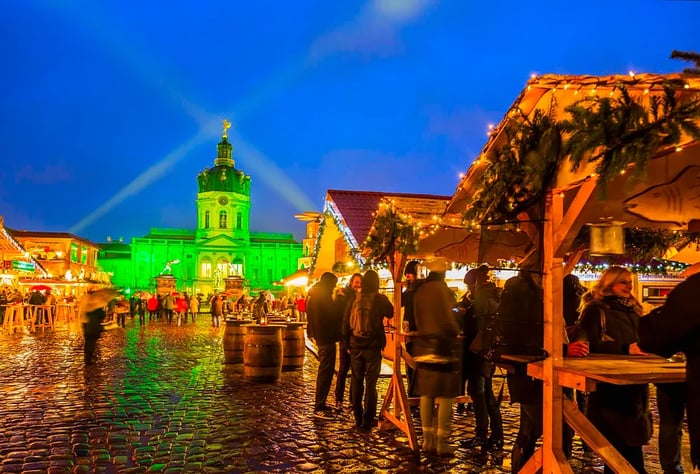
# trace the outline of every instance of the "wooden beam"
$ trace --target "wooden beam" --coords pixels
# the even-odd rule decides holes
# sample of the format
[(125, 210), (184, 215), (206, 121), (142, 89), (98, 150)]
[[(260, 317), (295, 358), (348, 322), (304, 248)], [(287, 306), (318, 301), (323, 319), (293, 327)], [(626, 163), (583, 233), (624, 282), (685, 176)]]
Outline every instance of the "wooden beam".
[(584, 247), (583, 249), (579, 249), (572, 253), (567, 260), (563, 268), (562, 274), (565, 276), (571, 273), (578, 262), (586, 251)]
[[(554, 255), (562, 257), (563, 253), (567, 252), (576, 236), (577, 232), (572, 235), (571, 230), (585, 205), (588, 202), (596, 187), (597, 179), (591, 178), (582, 182), (575, 192), (574, 198), (566, 210), (565, 214), (557, 224), (554, 229), (553, 234), (553, 243)], [(554, 199), (562, 201), (564, 198), (557, 193), (554, 193)]]
[[(417, 452), (418, 448), (417, 436), (409, 405), (409, 401), (403, 380), (401, 369), (401, 365), (402, 353), (401, 344), (397, 340), (395, 357), (393, 367), (393, 373), (380, 412), (380, 418), (379, 429), (384, 430), (396, 427), (405, 433), (408, 438), (410, 448)], [(400, 338), (404, 336), (396, 336)]]
[(542, 469), (547, 473), (560, 471), (559, 461), (562, 451), (562, 391), (555, 371), (563, 359), (563, 336), (564, 326), (562, 312), (562, 260), (553, 256), (556, 243), (555, 229), (560, 229), (563, 212), (563, 199), (549, 190), (545, 198), (544, 222), (542, 244), (543, 295), (544, 299), (543, 318), (543, 332), (544, 348), (550, 356), (542, 363), (543, 387), (543, 446)]
[(566, 421), (581, 437), (603, 460), (615, 473), (628, 473), (636, 471), (627, 461), (604, 437), (582, 413), (578, 409), (574, 403), (569, 399), (565, 399), (563, 403), (564, 417)]

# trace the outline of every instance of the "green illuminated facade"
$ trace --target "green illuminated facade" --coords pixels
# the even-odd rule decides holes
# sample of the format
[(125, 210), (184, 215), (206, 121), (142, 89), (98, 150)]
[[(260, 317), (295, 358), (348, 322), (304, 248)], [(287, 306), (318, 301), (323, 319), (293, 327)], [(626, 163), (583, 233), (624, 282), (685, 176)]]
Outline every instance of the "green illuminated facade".
[(225, 288), (225, 278), (235, 276), (243, 278), (244, 286), (252, 290), (273, 289), (273, 283), (296, 271), (298, 259), (302, 256), (302, 245), (295, 241), (291, 233), (266, 233), (250, 231), (250, 176), (236, 169), (232, 157), (233, 147), (228, 141), (227, 133), (228, 123), (224, 121), (224, 131), (221, 142), (217, 146), (217, 156), (213, 166), (198, 174), (197, 215), (196, 230), (153, 228), (147, 236), (132, 239), (131, 244), (112, 242), (102, 244), (98, 260), (104, 271), (113, 273), (112, 284), (133, 290), (154, 290), (156, 277), (162, 273), (169, 273), (176, 277), (178, 290), (208, 294)]

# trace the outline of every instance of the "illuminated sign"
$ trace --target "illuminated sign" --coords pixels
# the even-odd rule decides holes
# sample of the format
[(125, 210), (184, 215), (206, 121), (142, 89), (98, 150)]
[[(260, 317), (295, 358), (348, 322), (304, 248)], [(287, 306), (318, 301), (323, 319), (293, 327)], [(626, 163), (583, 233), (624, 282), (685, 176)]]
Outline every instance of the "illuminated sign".
[(19, 261), (15, 260), (11, 261), (11, 268), (16, 270), (25, 271), (35, 271), (35, 265), (33, 262), (29, 262)]

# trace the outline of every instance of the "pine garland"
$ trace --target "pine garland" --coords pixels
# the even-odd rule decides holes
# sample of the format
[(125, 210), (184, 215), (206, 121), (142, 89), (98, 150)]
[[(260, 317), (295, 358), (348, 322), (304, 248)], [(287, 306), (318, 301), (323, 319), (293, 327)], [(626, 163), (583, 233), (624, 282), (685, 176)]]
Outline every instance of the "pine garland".
[(565, 108), (566, 119), (557, 120), (554, 115), (555, 101), (548, 112), (537, 108), (531, 119), (523, 114), (513, 113), (502, 127), (506, 144), (492, 150), (486, 158), (488, 166), (477, 184), (475, 193), (467, 203), (464, 219), (467, 223), (483, 224), (496, 220), (511, 220), (541, 198), (550, 185), (562, 163), (569, 157), (575, 170), (585, 163), (596, 163), (596, 172), (603, 187), (634, 163), (634, 176), (639, 178), (646, 170), (646, 164), (660, 148), (673, 146), (680, 142), (683, 131), (695, 139), (700, 139), (700, 98), (696, 95), (690, 99), (681, 101), (678, 95), (683, 84), (677, 82), (664, 84), (663, 94), (648, 97), (648, 104), (642, 99), (634, 99), (623, 85), (619, 85), (620, 97), (587, 97)]
[(419, 227), (413, 224), (410, 217), (400, 213), (392, 202), (385, 198), (380, 204), (379, 210), (375, 213), (373, 225), (368, 234), (362, 246), (364, 256), (375, 263), (383, 262), (391, 258), (396, 251), (404, 255), (409, 255), (417, 252), (419, 239)]
[[(662, 258), (669, 248), (673, 247), (680, 250), (692, 243), (700, 243), (700, 234), (680, 231), (675, 231), (666, 229), (644, 228), (625, 228), (625, 255), (619, 258), (636, 262), (642, 262)], [(590, 240), (590, 226), (583, 226), (574, 241), (572, 248), (584, 249), (588, 247)]]

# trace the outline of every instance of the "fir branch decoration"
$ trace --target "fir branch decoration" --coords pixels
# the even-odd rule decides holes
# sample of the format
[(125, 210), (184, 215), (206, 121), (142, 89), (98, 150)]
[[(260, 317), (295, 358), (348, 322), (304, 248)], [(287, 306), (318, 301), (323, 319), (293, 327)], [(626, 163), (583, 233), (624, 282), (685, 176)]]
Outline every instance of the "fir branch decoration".
[(693, 52), (685, 52), (673, 50), (670, 57), (673, 59), (679, 59), (688, 62), (693, 62), (695, 67), (686, 68), (683, 72), (690, 75), (700, 75), (700, 54)]
[(596, 172), (604, 187), (630, 165), (634, 165), (633, 177), (640, 178), (646, 170), (646, 165), (658, 150), (671, 147), (679, 143), (684, 133), (695, 139), (700, 139), (700, 97), (696, 94), (681, 101), (682, 81), (665, 82), (662, 93), (633, 98), (624, 85), (618, 85), (619, 95), (612, 97), (589, 96), (564, 109), (564, 118), (558, 120), (553, 111), (556, 104), (553, 98), (549, 111), (535, 110), (531, 117), (516, 113), (508, 118), (501, 130), (505, 139), (502, 146), (493, 148), (485, 158), (489, 164), (475, 187), (476, 191), (468, 202), (463, 217), (467, 224), (480, 225), (499, 220), (511, 220), (541, 198), (550, 185), (562, 163), (568, 156), (575, 170), (587, 163), (596, 163)]
[(620, 97), (594, 97), (586, 98), (566, 108), (571, 118), (561, 123), (563, 131), (568, 133), (564, 152), (569, 155), (575, 171), (585, 162), (597, 163), (595, 172), (600, 175), (600, 180), (605, 186), (629, 165), (634, 164), (633, 176), (638, 179), (645, 173), (647, 163), (658, 149), (672, 146), (680, 142), (683, 131), (695, 139), (700, 139), (700, 128), (696, 120), (700, 117), (700, 100), (679, 102), (674, 89), (666, 85), (662, 94), (650, 97), (648, 106), (641, 102), (633, 99), (625, 87), (620, 87)]
[(374, 222), (363, 244), (363, 253), (367, 259), (376, 263), (384, 261), (393, 257), (395, 251), (407, 256), (418, 251), (419, 228), (412, 223), (409, 216), (402, 215), (392, 202), (385, 198), (380, 204), (380, 209), (376, 212)]
[(560, 126), (555, 120), (551, 112), (546, 112), (537, 109), (531, 119), (523, 115), (509, 121), (504, 128), (506, 143), (488, 157), (489, 165), (481, 179), (479, 190), (473, 197), (470, 205), (464, 216), (465, 221), (484, 224), (487, 220), (512, 218), (539, 198), (556, 173), (562, 155), (562, 136)]

